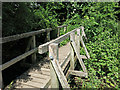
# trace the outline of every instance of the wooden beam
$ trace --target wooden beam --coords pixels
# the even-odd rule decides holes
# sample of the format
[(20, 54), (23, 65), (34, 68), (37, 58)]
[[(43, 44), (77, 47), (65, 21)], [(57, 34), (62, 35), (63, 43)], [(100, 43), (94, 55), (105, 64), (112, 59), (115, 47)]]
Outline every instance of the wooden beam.
[(69, 74), (70, 74), (82, 77), (86, 77), (87, 75), (87, 73), (80, 71), (73, 70), (69, 70)]
[(76, 46), (75, 42), (73, 40), (71, 43), (74, 50), (79, 61), (81, 66), (82, 66), (83, 71), (87, 73), (87, 70), (85, 66), (83, 60), (82, 62), (82, 58), (81, 58)]
[(57, 61), (59, 60), (57, 60), (58, 58), (58, 53), (57, 55), (58, 51), (58, 44), (53, 43), (49, 45), (49, 56), (51, 60), (50, 63), (50, 70), (51, 84), (51, 88), (59, 88), (59, 83), (57, 75), (55, 71), (55, 70), (54, 66), (52, 62), (53, 59)]
[[(17, 40), (24, 38), (31, 37), (29, 36), (37, 35), (44, 32), (48, 31), (52, 31), (52, 28), (46, 28), (48, 29), (43, 29), (35, 31), (25, 33), (14, 35), (1, 38), (0, 37), (0, 41), (3, 41), (1, 42), (0, 43), (0, 44), (3, 43), (4, 43)], [(66, 26), (68, 25), (61, 25), (63, 26), (59, 26), (56, 28), (61, 28)]]
[(38, 48), (34, 48), (36, 49), (33, 49), (15, 58), (3, 64), (2, 69), (3, 70), (16, 63), (21, 60), (34, 53), (37, 52)]
[(63, 26), (58, 26), (58, 28), (60, 28), (68, 26), (69, 25), (61, 25)]
[(60, 28), (58, 28), (57, 35), (58, 38), (60, 35)]
[(1, 67), (2, 69), (2, 65), (0, 65), (0, 89), (4, 88), (3, 87), (3, 77)]
[(56, 60), (52, 60), (54, 61), (51, 61), (56, 73), (58, 78), (60, 82), (62, 87), (65, 88), (71, 89), (70, 88), (67, 81), (66, 77), (65, 77), (63, 72), (59, 64)]
[[(36, 40), (35, 36), (32, 36), (31, 48), (34, 49), (36, 46)], [(31, 59), (32, 59), (32, 63), (36, 63), (36, 53), (37, 52), (33, 53)]]
[(38, 53), (41, 54), (42, 54), (48, 51), (48, 48), (49, 44), (54, 43), (59, 43), (68, 38), (70, 34), (71, 33), (76, 31), (76, 29), (75, 29), (71, 31), (53, 40), (51, 40), (51, 41), (41, 45), (38, 47)]
[[(75, 64), (74, 59), (74, 51), (72, 45), (70, 43), (70, 50), (71, 54), (70, 65), (70, 69), (73, 70), (74, 70), (74, 62)], [(70, 34), (70, 39), (71, 43), (73, 41), (75, 41), (75, 33), (74, 32)]]
[(50, 41), (50, 31), (47, 31), (47, 42)]
[(67, 62), (69, 57), (70, 57), (70, 52), (69, 52), (61, 64), (60, 65), (62, 69), (66, 63)]
[(84, 31), (84, 27), (82, 26), (81, 25), (82, 32), (82, 36), (84, 36), (86, 40), (88, 40)]
[(82, 37), (81, 35), (80, 40), (82, 45), (86, 53), (88, 59), (89, 57), (90, 59), (90, 56), (85, 45), (83, 41)]
[(77, 46), (78, 52), (80, 55), (80, 29), (77, 29)]
[[(48, 31), (52, 31), (52, 29), (50, 28), (46, 29), (43, 29), (35, 31), (24, 33), (11, 36), (0, 38), (1, 40), (2, 38), (2, 43), (4, 43), (17, 40), (24, 38), (31, 37), (29, 36), (37, 35), (44, 32)], [(1, 42), (0, 41), (0, 43), (1, 43)]]
[[(69, 85), (68, 85), (66, 77), (65, 77), (63, 72), (57, 59), (58, 59), (58, 44), (53, 43), (49, 45), (49, 56), (50, 58), (53, 57), (53, 60), (51, 60), (51, 64), (53, 65), (51, 65), (54, 69), (55, 74), (56, 72), (57, 77), (58, 78), (60, 82), (62, 87), (65, 88), (69, 88)], [(54, 77), (52, 72), (51, 76), (52, 74), (51, 82), (51, 86), (52, 88), (56, 88), (52, 85), (52, 80), (54, 80), (53, 83), (55, 82), (54, 78), (56, 78), (55, 75)], [(52, 86), (53, 86), (54, 87), (52, 87)]]

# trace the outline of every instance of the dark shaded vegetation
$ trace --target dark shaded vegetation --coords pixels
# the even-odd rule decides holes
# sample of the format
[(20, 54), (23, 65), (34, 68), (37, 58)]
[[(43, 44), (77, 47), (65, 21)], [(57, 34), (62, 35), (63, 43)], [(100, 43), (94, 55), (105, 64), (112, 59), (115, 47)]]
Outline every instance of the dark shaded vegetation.
[[(89, 74), (89, 78), (82, 78), (71, 76), (73, 77), (73, 81), (71, 84), (72, 89), (77, 88), (119, 88), (120, 79), (119, 75), (120, 71), (119, 72), (120, 63), (119, 65), (120, 58), (118, 52), (120, 52), (119, 41), (120, 43), (120, 36), (119, 38), (120, 30), (119, 24), (120, 20), (120, 3), (116, 2), (84, 2), (71, 2), (67, 3), (59, 2), (53, 2), (45, 3), (40, 2), (36, 3), (3, 3), (3, 18), (2, 16), (3, 23), (3, 36), (8, 36), (36, 30), (46, 28), (53, 28), (59, 25), (66, 24), (68, 25), (68, 29), (64, 33), (62, 28), (60, 34), (62, 35), (68, 32), (73, 29), (82, 26), (86, 27), (85, 28), (85, 32), (89, 40), (85, 42), (91, 58), (88, 60), (84, 60), (86, 66)], [(6, 62), (15, 57), (25, 52), (26, 51), (24, 51), (27, 45), (28, 38), (24, 39), (23, 39), (16, 41), (3, 44), (3, 62)], [(37, 46), (41, 44), (46, 42), (45, 37), (46, 39), (46, 33), (39, 35), (38, 34), (36, 38), (37, 42)], [(54, 30), (51, 34), (51, 39), (56, 37)], [(80, 47), (80, 54), (85, 54), (84, 50)], [(69, 40), (68, 40), (61, 42), (61, 46), (62, 45), (66, 44)], [(9, 71), (14, 70), (11, 72), (16, 72), (21, 71), (19, 67), (18, 71), (15, 71), (15, 69), (10, 69)], [(14, 68), (19, 65), (17, 64), (12, 67)], [(77, 67), (78, 70), (82, 67)], [(4, 79), (5, 81), (8, 79)], [(40, 58), (39, 54), (38, 57)], [(8, 76), (3, 77), (5, 78)], [(8, 71), (7, 69), (6, 72)], [(4, 76), (4, 72), (3, 75)]]

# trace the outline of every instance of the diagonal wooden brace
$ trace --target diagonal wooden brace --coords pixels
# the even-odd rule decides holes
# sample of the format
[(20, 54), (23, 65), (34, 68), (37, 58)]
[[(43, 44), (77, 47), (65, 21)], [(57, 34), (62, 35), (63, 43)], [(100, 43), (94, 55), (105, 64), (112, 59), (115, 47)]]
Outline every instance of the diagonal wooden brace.
[(78, 50), (75, 42), (72, 38), (71, 41), (72, 39), (71, 43), (70, 43), (74, 50), (78, 59), (80, 64), (81, 64), (83, 71), (87, 73), (87, 71), (83, 61), (82, 62), (82, 58), (81, 58)]

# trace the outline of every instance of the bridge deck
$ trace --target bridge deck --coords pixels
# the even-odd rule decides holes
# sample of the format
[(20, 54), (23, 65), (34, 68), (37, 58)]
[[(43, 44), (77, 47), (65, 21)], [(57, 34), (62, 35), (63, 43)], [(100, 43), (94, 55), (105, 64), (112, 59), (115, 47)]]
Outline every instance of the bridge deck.
[[(40, 61), (39, 63), (35, 65), (26, 72), (16, 79), (16, 83), (13, 85), (15, 89), (16, 88), (43, 88), (47, 87), (45, 88), (49, 87), (50, 79), (50, 72), (49, 61), (47, 58), (44, 60), (40, 60)], [(70, 43), (69, 43), (64, 46), (59, 48), (59, 62), (62, 63), (67, 55), (70, 51)]]

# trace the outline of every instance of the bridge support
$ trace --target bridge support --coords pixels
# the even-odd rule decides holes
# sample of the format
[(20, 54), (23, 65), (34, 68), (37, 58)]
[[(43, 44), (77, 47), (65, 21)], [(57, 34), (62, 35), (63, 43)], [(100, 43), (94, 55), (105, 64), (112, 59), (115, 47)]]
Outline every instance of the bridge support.
[(60, 86), (60, 85), (64, 88), (68, 88), (69, 89), (70, 88), (67, 82), (67, 80), (63, 72), (61, 67), (60, 67), (58, 55), (58, 44), (54, 43), (53, 43), (49, 45), (49, 56), (51, 61), (50, 62), (50, 66), (51, 70), (50, 68), (51, 72), (50, 70), (51, 78), (51, 88), (59, 88)]

